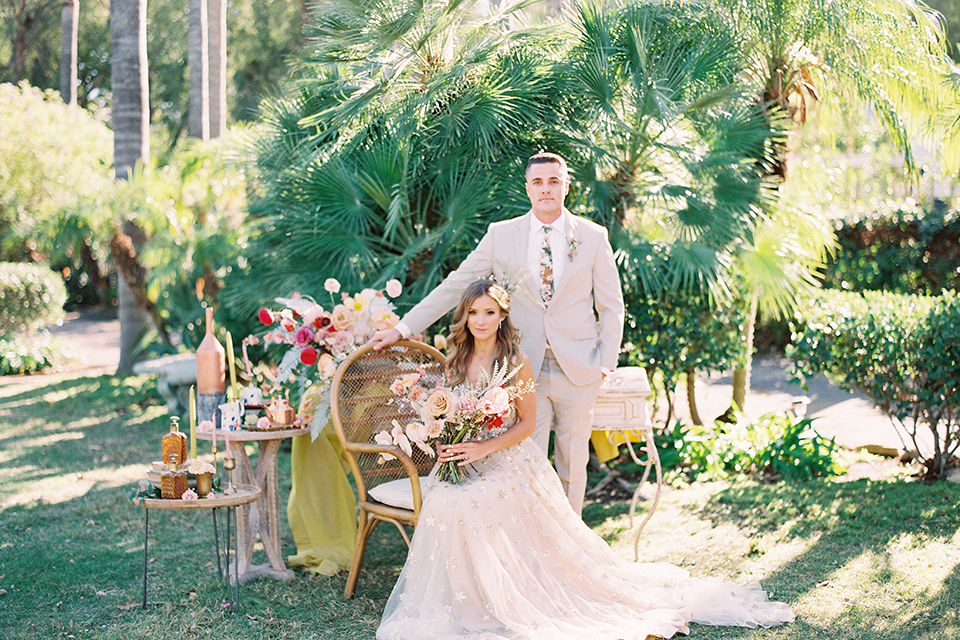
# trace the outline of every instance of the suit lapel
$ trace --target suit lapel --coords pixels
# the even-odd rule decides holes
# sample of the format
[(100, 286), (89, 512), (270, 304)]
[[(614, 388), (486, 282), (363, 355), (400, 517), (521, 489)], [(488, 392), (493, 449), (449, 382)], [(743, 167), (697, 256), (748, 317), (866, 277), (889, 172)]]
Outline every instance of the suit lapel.
[(531, 275), (527, 259), (531, 225), (530, 218), (533, 212), (528, 212), (527, 214), (518, 218), (518, 225), (514, 235), (515, 239), (512, 259), (513, 265), (517, 272), (520, 286), (525, 287), (528, 293), (536, 299), (540, 301), (539, 283), (534, 281)]
[(573, 250), (577, 229), (577, 218), (564, 209), (564, 215), (567, 215), (566, 236), (564, 244), (560, 247), (553, 251), (554, 261), (559, 260), (563, 260), (567, 261), (564, 265), (562, 275), (559, 282), (555, 283), (554, 300), (561, 294), (565, 285), (570, 279), (576, 264), (576, 257), (574, 249)]

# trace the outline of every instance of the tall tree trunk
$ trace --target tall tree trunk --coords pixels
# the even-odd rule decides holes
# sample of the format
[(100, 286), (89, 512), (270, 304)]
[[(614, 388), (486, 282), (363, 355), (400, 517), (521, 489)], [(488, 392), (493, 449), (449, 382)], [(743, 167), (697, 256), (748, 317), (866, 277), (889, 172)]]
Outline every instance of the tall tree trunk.
[(61, 14), (60, 82), (60, 91), (62, 99), (66, 104), (76, 104), (77, 100), (78, 68), (78, 40), (79, 0), (63, 0)]
[(227, 68), (227, 0), (208, 0), (208, 50), (209, 92), (209, 138), (218, 138), (226, 132), (227, 111), (226, 98)]
[(750, 389), (750, 381), (752, 366), (752, 359), (754, 351), (754, 337), (758, 305), (759, 293), (752, 293), (744, 329), (745, 336), (743, 346), (745, 353), (743, 364), (737, 367), (733, 373), (733, 388), (732, 407), (741, 411), (745, 410), (745, 402), (746, 396)]
[(694, 369), (691, 367), (686, 369), (685, 374), (688, 409), (691, 421), (695, 425), (702, 425), (703, 423), (698, 410), (696, 395), (696, 387), (697, 375)]
[(209, 107), (209, 66), (208, 43), (208, 0), (189, 0), (188, 51), (189, 86), (188, 131), (190, 136), (208, 141), (210, 134)]
[[(138, 161), (146, 162), (149, 158), (149, 140), (147, 58), (146, 45), (146, 0), (111, 0), (110, 12), (112, 47), (112, 86), (113, 100), (112, 111), (114, 138), (114, 169), (117, 180), (127, 180)], [(117, 375), (125, 375), (132, 371), (135, 346), (149, 326), (150, 318), (146, 311), (138, 304), (121, 269), (118, 279), (118, 301), (121, 330), (120, 353)]]
[(23, 78), (26, 71), (26, 57), (29, 39), (34, 23), (34, 13), (28, 9), (26, 0), (20, 0), (16, 5), (15, 15), (14, 34), (10, 64), (10, 78), (12, 84), (18, 84)]

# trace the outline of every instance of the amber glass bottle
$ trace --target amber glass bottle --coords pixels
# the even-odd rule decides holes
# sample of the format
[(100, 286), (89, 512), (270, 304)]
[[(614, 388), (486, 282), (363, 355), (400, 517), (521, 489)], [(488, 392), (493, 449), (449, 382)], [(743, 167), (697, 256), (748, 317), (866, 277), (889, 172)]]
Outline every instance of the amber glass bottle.
[(187, 435), (179, 431), (179, 417), (172, 415), (171, 420), (170, 432), (162, 437), (162, 452), (164, 464), (173, 465), (174, 469), (179, 464), (187, 459)]

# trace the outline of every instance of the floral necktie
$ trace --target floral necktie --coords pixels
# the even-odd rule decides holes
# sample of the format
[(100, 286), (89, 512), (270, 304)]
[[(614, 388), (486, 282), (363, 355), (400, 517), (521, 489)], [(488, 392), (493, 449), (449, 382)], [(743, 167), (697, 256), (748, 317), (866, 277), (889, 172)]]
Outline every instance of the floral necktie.
[(550, 225), (543, 226), (544, 236), (540, 259), (540, 275), (541, 277), (540, 290), (542, 300), (546, 303), (551, 301), (554, 291), (554, 281), (552, 252), (549, 240), (549, 235), (552, 230)]

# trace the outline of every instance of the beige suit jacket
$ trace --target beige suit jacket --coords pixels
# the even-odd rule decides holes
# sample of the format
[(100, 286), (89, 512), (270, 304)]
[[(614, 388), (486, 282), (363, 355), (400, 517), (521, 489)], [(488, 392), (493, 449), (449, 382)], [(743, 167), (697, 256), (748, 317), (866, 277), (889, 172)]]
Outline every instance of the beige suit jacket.
[(619, 277), (606, 229), (591, 221), (564, 211), (568, 221), (566, 246), (554, 249), (554, 260), (567, 260), (551, 301), (545, 305), (540, 299), (539, 284), (531, 276), (527, 260), (532, 211), (517, 218), (491, 224), (475, 250), (436, 288), (404, 316), (403, 321), (415, 334), (422, 332), (457, 304), (462, 293), (471, 282), (492, 275), (511, 292), (511, 319), (521, 333), (521, 347), (530, 359), (535, 377), (539, 373), (548, 343), (565, 375), (576, 385), (587, 385), (601, 379), (601, 368), (615, 370), (623, 331), (624, 307)]

